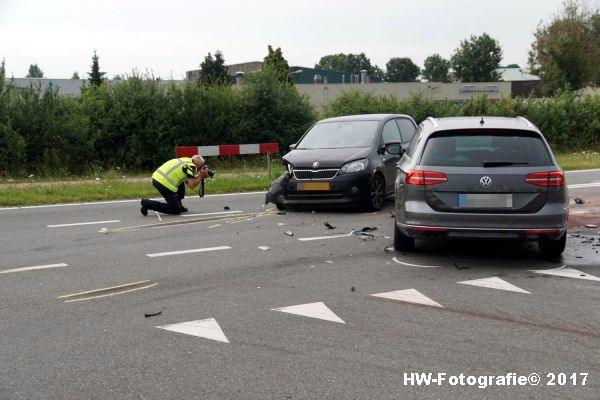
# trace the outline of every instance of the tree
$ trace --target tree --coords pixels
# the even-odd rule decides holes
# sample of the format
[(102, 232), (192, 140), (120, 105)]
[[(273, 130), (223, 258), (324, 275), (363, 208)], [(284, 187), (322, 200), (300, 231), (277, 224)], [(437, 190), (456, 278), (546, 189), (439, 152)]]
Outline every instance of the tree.
[(105, 72), (100, 72), (99, 63), (99, 58), (97, 55), (96, 50), (94, 50), (94, 54), (92, 58), (91, 72), (87, 74), (89, 83), (93, 86), (100, 86), (104, 80)]
[(411, 59), (407, 57), (401, 58), (391, 58), (386, 64), (387, 73), (386, 74), (386, 80), (389, 82), (414, 82), (418, 76), (420, 72), (419, 68)]
[(118, 81), (123, 80), (123, 77), (119, 74), (117, 74), (113, 76), (112, 79), (113, 80)]
[(519, 68), (521, 67), (517, 64), (510, 64), (505, 67), (506, 68)]
[(79, 80), (80, 78), (79, 74), (77, 73), (79, 72), (74, 72), (71, 78), (71, 79), (75, 79)]
[(436, 53), (426, 58), (424, 62), (424, 68), (422, 72), (423, 78), (431, 82), (450, 82), (449, 71), (450, 65), (450, 61), (446, 60)]
[(208, 54), (200, 65), (201, 71), (199, 81), (203, 84), (208, 86), (219, 85), (223, 85), (228, 83), (228, 74), (224, 59), (221, 51), (217, 50), (214, 57), (214, 59), (210, 52)]
[(268, 55), (263, 59), (265, 69), (271, 69), (274, 73), (277, 78), (277, 80), (283, 83), (288, 83), (293, 81), (289, 73), (289, 65), (286, 59), (283, 57), (281, 47), (274, 50), (271, 45), (268, 45)]
[(373, 74), (375, 70), (371, 63), (369, 58), (364, 53), (356, 54), (348, 54), (340, 53), (338, 54), (328, 55), (321, 58), (318, 64), (315, 65), (315, 69), (334, 70), (332, 71), (344, 72), (354, 74), (360, 74), (361, 70), (366, 70), (369, 75)]
[(568, 85), (575, 90), (590, 84), (600, 84), (600, 11), (591, 12), (579, 5), (574, 0), (567, 0), (564, 4), (564, 10), (551, 21), (545, 24), (540, 23), (534, 35), (535, 39), (530, 50), (528, 62), (531, 73), (541, 76), (543, 90), (547, 93), (551, 94), (560, 88)]
[(456, 49), (451, 58), (451, 63), (456, 79), (465, 82), (490, 82), (499, 80), (499, 75), (496, 70), (502, 58), (502, 50), (500, 44), (494, 39), (484, 32), (481, 36), (476, 36), (472, 35), (469, 40), (461, 41), (460, 47)]
[(31, 64), (29, 68), (28, 75), (27, 73), (26, 78), (43, 78), (44, 75), (42, 70), (39, 68), (37, 64)]

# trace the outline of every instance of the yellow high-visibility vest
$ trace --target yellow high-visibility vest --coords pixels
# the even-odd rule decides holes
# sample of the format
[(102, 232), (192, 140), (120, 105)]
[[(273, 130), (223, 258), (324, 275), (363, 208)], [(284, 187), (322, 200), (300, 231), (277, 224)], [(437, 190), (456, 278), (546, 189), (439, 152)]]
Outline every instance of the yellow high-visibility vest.
[(152, 178), (174, 192), (176, 192), (179, 185), (187, 179), (191, 177), (185, 173), (186, 169), (193, 174), (196, 170), (196, 167), (191, 158), (187, 157), (182, 157), (169, 160), (162, 165), (153, 173)]

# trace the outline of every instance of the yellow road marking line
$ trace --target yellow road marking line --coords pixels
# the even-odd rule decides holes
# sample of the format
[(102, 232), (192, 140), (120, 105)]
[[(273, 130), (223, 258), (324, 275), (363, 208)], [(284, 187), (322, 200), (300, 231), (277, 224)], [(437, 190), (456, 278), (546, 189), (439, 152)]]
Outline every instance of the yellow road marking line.
[(106, 297), (123, 294), (131, 292), (145, 289), (158, 285), (158, 283), (156, 283), (143, 287), (135, 288), (119, 292), (110, 293), (101, 295), (94, 296), (81, 298), (77, 299), (66, 300), (64, 301), (65, 303), (70, 302), (75, 302), (88, 300)]
[(119, 289), (121, 288), (134, 286), (150, 282), (149, 280), (146, 280), (142, 281), (131, 283), (105, 288), (97, 289), (71, 294), (69, 294), (58, 297), (58, 299), (74, 297), (83, 295), (88, 294), (115, 289)]

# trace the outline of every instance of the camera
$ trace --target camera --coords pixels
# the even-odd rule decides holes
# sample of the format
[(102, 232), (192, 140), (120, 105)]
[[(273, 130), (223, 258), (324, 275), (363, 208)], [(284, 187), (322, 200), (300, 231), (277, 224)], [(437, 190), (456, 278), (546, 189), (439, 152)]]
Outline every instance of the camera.
[(213, 170), (209, 169), (207, 165), (205, 165), (204, 168), (206, 168), (208, 170), (207, 175), (208, 173), (208, 177), (213, 178), (215, 174), (215, 172)]

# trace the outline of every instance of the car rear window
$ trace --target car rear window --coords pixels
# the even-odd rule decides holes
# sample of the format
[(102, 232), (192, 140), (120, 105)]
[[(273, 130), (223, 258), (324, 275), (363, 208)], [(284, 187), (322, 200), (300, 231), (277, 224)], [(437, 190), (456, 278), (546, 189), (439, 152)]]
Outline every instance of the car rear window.
[(426, 166), (551, 166), (552, 162), (545, 145), (538, 134), (530, 131), (508, 130), (454, 130), (435, 133), (428, 138), (421, 157), (420, 164)]
[(297, 145), (297, 149), (343, 148), (370, 147), (373, 143), (379, 121), (342, 121), (340, 122), (330, 122), (318, 123), (311, 128)]

